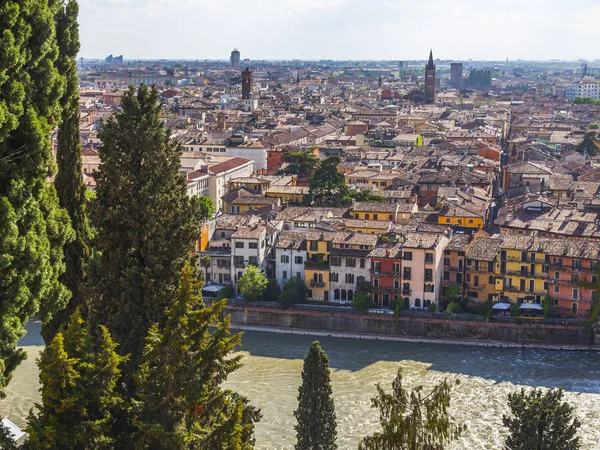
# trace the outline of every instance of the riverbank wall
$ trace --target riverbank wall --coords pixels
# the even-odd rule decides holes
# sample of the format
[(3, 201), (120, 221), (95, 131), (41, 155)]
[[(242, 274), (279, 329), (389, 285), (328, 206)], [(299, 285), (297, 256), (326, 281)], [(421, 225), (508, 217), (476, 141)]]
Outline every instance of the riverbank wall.
[(498, 345), (523, 346), (545, 348), (566, 348), (597, 349), (596, 345), (591, 347), (589, 330), (584, 325), (500, 322), (434, 318), (427, 317), (383, 316), (339, 312), (292, 310), (246, 306), (228, 306), (226, 311), (230, 316), (232, 324), (242, 327), (256, 327), (271, 328), (280, 330), (289, 329), (308, 334), (312, 331), (360, 335), (373, 337), (422, 338), (428, 341), (462, 341), (488, 343)]

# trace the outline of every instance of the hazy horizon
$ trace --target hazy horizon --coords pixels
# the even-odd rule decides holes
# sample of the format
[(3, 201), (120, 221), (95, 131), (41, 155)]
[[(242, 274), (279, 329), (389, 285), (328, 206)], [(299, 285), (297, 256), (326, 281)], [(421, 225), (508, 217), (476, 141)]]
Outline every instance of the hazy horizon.
[(123, 54), (126, 59), (226, 60), (234, 47), (240, 50), (242, 59), (261, 60), (352, 60), (356, 61), (425, 60), (432, 47), (435, 59), (463, 61), (509, 61), (592, 60), (600, 58), (595, 43), (598, 37), (597, 25), (600, 21), (600, 2), (593, 0), (506, 0), (500, 7), (480, 0), (443, 1), (439, 0), (422, 0), (418, 5), (410, 0), (108, 0), (80, 0), (81, 57), (94, 59)]

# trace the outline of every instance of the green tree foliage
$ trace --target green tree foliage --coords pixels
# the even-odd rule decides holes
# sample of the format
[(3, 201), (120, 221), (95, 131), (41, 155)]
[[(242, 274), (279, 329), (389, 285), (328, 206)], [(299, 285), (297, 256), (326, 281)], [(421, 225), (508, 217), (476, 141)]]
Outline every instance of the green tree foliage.
[(268, 278), (263, 274), (257, 266), (250, 265), (244, 272), (241, 278), (237, 282), (237, 286), (240, 293), (246, 302), (260, 301), (266, 292), (268, 284)]
[(446, 380), (437, 385), (428, 395), (423, 395), (423, 387), (419, 386), (409, 392), (403, 385), (401, 369), (392, 383), (392, 393), (386, 393), (381, 386), (377, 384), (378, 396), (372, 399), (372, 407), (379, 409), (381, 431), (364, 438), (359, 446), (359, 450), (442, 450), (447, 443), (458, 438), (467, 427), (455, 422), (453, 418), (449, 413), (451, 384)]
[(100, 327), (99, 337), (94, 337), (77, 310), (71, 315), (67, 328), (62, 327), (42, 354), (38, 362), (41, 383), (42, 403), (36, 405), (37, 412), (30, 411), (27, 431), (29, 435), (26, 449), (113, 449), (113, 429), (114, 421), (111, 411), (122, 406), (122, 400), (115, 390), (120, 374), (120, 366), (126, 358), (116, 354), (116, 344), (105, 327)]
[(597, 122), (593, 122), (588, 125), (588, 129), (593, 130), (600, 130), (600, 124), (596, 123)]
[(4, 0), (0, 6), (0, 108), (0, 318), (0, 398), (15, 368), (24, 359), (25, 353), (16, 347), (16, 341), (24, 332), (23, 326), (30, 317), (37, 313), (45, 323), (69, 301), (70, 293), (58, 279), (65, 270), (63, 246), (74, 238), (67, 213), (59, 208), (55, 188), (47, 184), (47, 178), (55, 174), (55, 164), (51, 155), (50, 132), (60, 121), (62, 110), (60, 101), (65, 90), (65, 77), (58, 71), (57, 62), (59, 51), (57, 43), (56, 22), (62, 7), (62, 2), (46, 0)]
[(443, 302), (447, 305), (447, 309), (452, 304), (454, 304), (453, 308), (453, 312), (461, 312), (456, 310), (457, 306), (460, 307), (459, 302), (461, 299), (461, 287), (457, 285), (449, 285), (444, 288)]
[(368, 311), (368, 309), (373, 307), (374, 305), (371, 300), (370, 296), (367, 291), (361, 290), (357, 290), (354, 295), (352, 301), (352, 307), (360, 312), (364, 313)]
[(309, 194), (306, 198), (308, 203), (316, 206), (339, 207), (345, 206), (349, 204), (351, 200), (349, 189), (345, 183), (344, 175), (337, 170), (337, 166), (341, 161), (339, 157), (335, 156), (323, 160), (320, 165), (313, 173), (309, 180)]
[(229, 318), (222, 319), (226, 301), (220, 301), (208, 306), (203, 303), (200, 294), (200, 285), (190, 264), (186, 264), (183, 268), (175, 303), (169, 310), (167, 322), (164, 327), (154, 324), (148, 333), (141, 367), (135, 377), (136, 395), (132, 402), (131, 414), (133, 423), (137, 431), (135, 435), (135, 449), (168, 449), (179, 450), (190, 449), (239, 450), (252, 449), (254, 442), (254, 423), (260, 420), (260, 412), (251, 406), (246, 399), (220, 387), (229, 375), (241, 366), (241, 356), (231, 356), (234, 349), (240, 344), (241, 334), (231, 335)]
[(553, 390), (544, 392), (540, 389), (535, 389), (528, 393), (524, 389), (508, 395), (508, 402), (511, 412), (510, 416), (503, 415), (503, 424), (510, 431), (505, 443), (506, 448), (512, 450), (575, 450), (580, 448), (579, 436), (577, 437), (577, 431), (581, 424), (573, 414), (574, 410), (567, 402), (563, 402), (563, 393), (562, 389)]
[(575, 148), (577, 152), (591, 156), (594, 156), (598, 154), (600, 150), (600, 142), (597, 137), (597, 131), (589, 131), (585, 133), (584, 138)]
[(206, 196), (200, 196), (197, 200), (199, 211), (199, 218), (203, 220), (211, 219), (215, 212), (215, 207), (213, 202), (211, 198)]
[(306, 300), (308, 293), (308, 289), (302, 279), (297, 277), (293, 277), (285, 284), (281, 294), (279, 297), (279, 302), (286, 308), (291, 308), (293, 305), (304, 302)]
[(309, 177), (319, 165), (319, 159), (312, 152), (304, 151), (299, 152), (290, 152), (283, 155), (282, 161), (289, 164), (284, 168), (281, 169), (276, 173), (281, 174), (290, 174), (297, 175), (301, 177)]
[(383, 203), (387, 202), (387, 200), (384, 196), (377, 194), (371, 192), (366, 190), (361, 191), (356, 191), (351, 193), (351, 198), (359, 202)]
[(199, 214), (196, 202), (187, 196), (185, 181), (179, 174), (181, 146), (170, 141), (170, 134), (160, 122), (161, 110), (156, 90), (142, 86), (137, 90), (131, 86), (122, 97), (122, 112), (114, 115), (105, 123), (99, 135), (103, 143), (99, 150), (101, 161), (99, 171), (95, 176), (97, 181), (96, 200), (93, 204), (94, 223), (97, 228), (96, 244), (100, 254), (95, 284), (96, 297), (93, 306), (92, 316), (97, 322), (106, 324), (112, 335), (132, 357), (126, 368), (127, 376), (131, 376), (139, 362), (148, 328), (155, 323), (164, 323), (167, 309), (175, 298), (178, 273), (192, 250), (199, 228)]
[(473, 69), (469, 75), (468, 82), (470, 86), (475, 87), (488, 87), (492, 85), (492, 74), (490, 70), (484, 69)]
[(592, 98), (586, 98), (578, 97), (572, 101), (574, 104), (583, 105), (591, 105), (600, 106), (600, 101), (597, 100)]
[(299, 388), (298, 401), (298, 407), (294, 414), (298, 423), (295, 427), (297, 439), (295, 450), (333, 450), (337, 449), (336, 439), (337, 433), (336, 415), (332, 395), (328, 358), (317, 340), (311, 346), (308, 354), (304, 360), (302, 375), (302, 384)]
[(42, 327), (42, 334), (46, 343), (49, 344), (63, 322), (67, 322), (71, 314), (79, 307), (85, 315), (86, 308), (83, 290), (84, 268), (89, 252), (90, 231), (86, 215), (86, 187), (83, 179), (81, 153), (79, 121), (79, 83), (76, 71), (76, 59), (79, 49), (79, 36), (77, 20), (79, 7), (76, 1), (69, 0), (59, 12), (57, 18), (57, 32), (60, 55), (57, 61), (57, 67), (66, 79), (66, 88), (61, 99), (61, 104), (63, 109), (62, 122), (58, 129), (57, 163), (58, 171), (54, 183), (61, 207), (65, 209), (69, 215), (76, 239), (65, 244), (64, 249), (66, 271), (59, 279), (68, 288), (72, 295), (68, 305), (62, 310), (55, 313), (51, 321)]
[(270, 278), (268, 280), (267, 288), (264, 295), (264, 301), (271, 302), (276, 302), (281, 294), (282, 291), (276, 279)]

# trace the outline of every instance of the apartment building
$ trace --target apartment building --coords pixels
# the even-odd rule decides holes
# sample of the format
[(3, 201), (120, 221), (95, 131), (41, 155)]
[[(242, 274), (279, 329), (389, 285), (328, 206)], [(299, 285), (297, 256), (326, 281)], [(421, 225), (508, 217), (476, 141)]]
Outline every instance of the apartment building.
[(275, 248), (275, 277), (279, 285), (283, 287), (291, 278), (295, 277), (304, 280), (305, 274), (305, 262), (307, 261), (306, 240), (306, 233), (284, 231), (279, 236)]
[(495, 299), (497, 295), (496, 286), (496, 272), (498, 256), (498, 250), (502, 242), (500, 239), (489, 238), (485, 237), (477, 237), (469, 244), (466, 254), (464, 295), (470, 299), (477, 301), (486, 301)]
[[(369, 255), (371, 262), (371, 284), (373, 288), (372, 300), (374, 304), (383, 307), (389, 307), (393, 301), (400, 299), (402, 295), (402, 245), (399, 243), (390, 243), (385, 245), (379, 246), (371, 251)], [(408, 301), (403, 302), (404, 309), (409, 309), (410, 305)]]

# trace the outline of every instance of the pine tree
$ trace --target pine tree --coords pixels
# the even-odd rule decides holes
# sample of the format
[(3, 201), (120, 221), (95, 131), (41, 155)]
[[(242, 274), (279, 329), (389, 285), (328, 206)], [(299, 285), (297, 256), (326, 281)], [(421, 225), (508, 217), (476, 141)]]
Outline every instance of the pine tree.
[(142, 86), (137, 90), (131, 86), (122, 97), (122, 112), (116, 114), (105, 123), (99, 134), (102, 144), (99, 150), (101, 161), (99, 172), (95, 175), (97, 183), (96, 199), (93, 205), (94, 224), (97, 229), (95, 243), (100, 255), (94, 282), (95, 295), (91, 315), (96, 322), (105, 324), (126, 353), (131, 354), (131, 360), (124, 369), (125, 383), (131, 387), (133, 373), (137, 370), (148, 329), (155, 323), (164, 324), (167, 310), (176, 296), (176, 286), (179, 272), (185, 260), (190, 254), (199, 235), (199, 212), (195, 199), (187, 197), (185, 179), (179, 174), (181, 146), (169, 140), (170, 132), (161, 124), (161, 110), (157, 90)]
[(192, 448), (219, 450), (239, 450), (252, 448), (254, 443), (254, 423), (260, 419), (260, 412), (252, 407), (245, 398), (221, 388), (228, 375), (240, 367), (240, 356), (231, 356), (231, 352), (240, 344), (241, 334), (231, 335), (229, 318), (220, 319), (225, 307), (224, 300), (208, 306), (203, 303), (199, 294), (200, 285), (189, 262), (183, 268), (175, 304), (170, 308), (166, 325), (162, 328), (157, 324), (152, 326), (147, 336), (142, 365), (135, 378), (136, 392), (132, 409), (133, 423), (137, 430), (135, 448), (148, 448), (181, 450)]
[(359, 450), (442, 450), (445, 444), (459, 437), (467, 427), (454, 422), (448, 411), (450, 404), (450, 384), (445, 380), (438, 385), (428, 395), (422, 396), (422, 387), (418, 386), (410, 392), (403, 386), (401, 369), (397, 375), (392, 384), (392, 392), (388, 394), (377, 384), (378, 396), (372, 399), (372, 406), (379, 409), (381, 431), (364, 438), (359, 446)]
[(89, 253), (88, 248), (90, 232), (85, 212), (85, 203), (86, 187), (83, 181), (79, 123), (79, 89), (76, 71), (76, 59), (79, 49), (79, 40), (77, 18), (79, 9), (76, 0), (70, 0), (59, 12), (57, 23), (57, 31), (60, 54), (56, 65), (66, 78), (66, 88), (61, 101), (63, 109), (62, 122), (58, 130), (57, 162), (58, 170), (54, 183), (61, 207), (68, 212), (75, 235), (75, 239), (64, 246), (66, 270), (59, 280), (71, 291), (71, 299), (66, 308), (55, 313), (51, 321), (43, 326), (42, 333), (46, 343), (49, 344), (63, 322), (68, 321), (69, 317), (78, 307), (82, 307), (82, 312), (86, 313), (82, 289), (84, 274), (84, 265)]
[(580, 440), (577, 436), (577, 431), (581, 424), (577, 418), (573, 416), (573, 408), (566, 402), (562, 402), (563, 394), (562, 388), (545, 392), (540, 389), (535, 389), (528, 393), (523, 389), (519, 391), (508, 395), (508, 403), (511, 410), (511, 416), (503, 416), (502, 422), (509, 432), (505, 444), (506, 448), (512, 450), (576, 450), (580, 448)]
[(332, 156), (322, 161), (320, 165), (313, 173), (309, 180), (309, 194), (306, 198), (306, 202), (316, 206), (339, 207), (345, 206), (351, 202), (350, 192), (345, 182), (344, 175), (338, 171), (337, 167), (340, 162), (340, 158), (336, 156)]
[(302, 374), (302, 384), (299, 388), (298, 401), (298, 408), (294, 413), (298, 423), (295, 427), (297, 439), (295, 450), (335, 450), (337, 446), (336, 416), (334, 406), (327, 355), (320, 346), (319, 342), (314, 341), (305, 360)]
[(58, 280), (65, 269), (62, 247), (74, 237), (66, 212), (58, 207), (58, 201), (54, 187), (47, 183), (48, 178), (54, 175), (54, 163), (51, 156), (50, 131), (60, 121), (61, 111), (60, 99), (65, 89), (65, 79), (57, 69), (58, 50), (55, 23), (61, 7), (60, 2), (47, 0), (4, 0), (0, 6), (0, 46), (2, 55), (0, 62), (0, 177), (0, 318), (0, 397), (10, 378), (12, 372), (24, 357), (24, 352), (16, 348), (16, 341), (24, 332), (23, 326), (31, 316), (37, 313), (45, 323), (69, 301), (69, 292)]
[(94, 337), (77, 310), (71, 316), (67, 327), (62, 326), (50, 344), (43, 352), (38, 362), (42, 387), (42, 403), (36, 405), (38, 412), (30, 412), (27, 431), (29, 436), (26, 448), (34, 450), (43, 449), (113, 449), (113, 421), (112, 410), (121, 407), (122, 400), (116, 393), (115, 388), (121, 372), (119, 367), (125, 359), (116, 353), (116, 344), (105, 327), (100, 328), (99, 338)]

